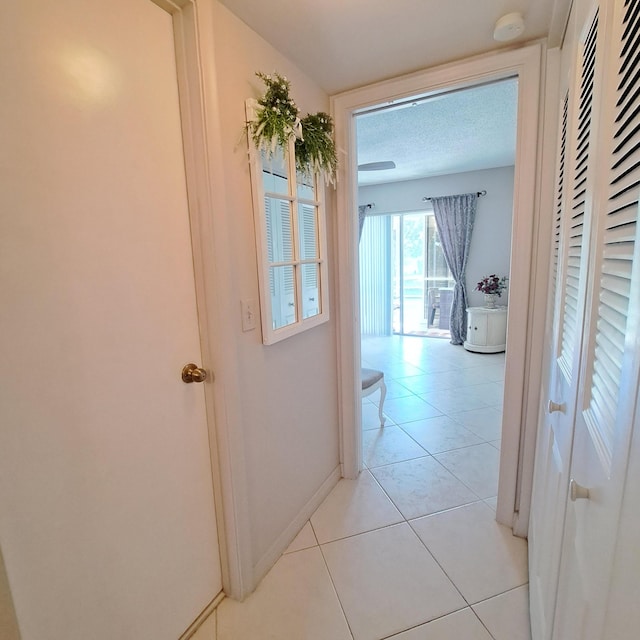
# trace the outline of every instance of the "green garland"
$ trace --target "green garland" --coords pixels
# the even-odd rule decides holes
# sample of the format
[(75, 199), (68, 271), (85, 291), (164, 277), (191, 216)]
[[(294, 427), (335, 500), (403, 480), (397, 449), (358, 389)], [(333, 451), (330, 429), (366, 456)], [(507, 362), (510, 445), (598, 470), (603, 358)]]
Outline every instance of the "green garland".
[(259, 107), (256, 113), (256, 120), (247, 123), (247, 127), (257, 147), (273, 154), (277, 146), (286, 149), (290, 137), (295, 134), (295, 129), (299, 121), (298, 115), (299, 111), (295, 103), (289, 96), (290, 83), (286, 78), (276, 73), (272, 76), (257, 71), (256, 75), (265, 83), (267, 89), (263, 96), (258, 100)]
[(286, 153), (290, 138), (295, 136), (296, 165), (299, 172), (308, 175), (320, 172), (329, 183), (336, 185), (337, 157), (333, 135), (333, 120), (327, 113), (308, 114), (301, 121), (298, 108), (290, 96), (290, 83), (287, 78), (277, 73), (268, 75), (257, 71), (256, 76), (264, 82), (267, 90), (259, 100), (255, 119), (247, 123), (247, 130), (257, 148), (272, 156), (278, 146)]
[(296, 161), (297, 169), (304, 174), (319, 173), (323, 175), (328, 182), (335, 185), (335, 179), (337, 168), (337, 158), (333, 136), (333, 119), (323, 111), (316, 114), (309, 114), (301, 120), (303, 138), (295, 140)]

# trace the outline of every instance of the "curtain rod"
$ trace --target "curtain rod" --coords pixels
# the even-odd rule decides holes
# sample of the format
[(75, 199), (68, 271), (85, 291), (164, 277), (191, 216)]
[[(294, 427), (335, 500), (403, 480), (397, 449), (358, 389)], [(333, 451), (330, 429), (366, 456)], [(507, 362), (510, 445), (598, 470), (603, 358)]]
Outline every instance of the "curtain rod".
[[(483, 190), (481, 191), (476, 192), (477, 197), (479, 197), (483, 196), (487, 194), (487, 190)], [(426, 196), (422, 198), (422, 200), (423, 202), (430, 201), (436, 197), (428, 197)]]

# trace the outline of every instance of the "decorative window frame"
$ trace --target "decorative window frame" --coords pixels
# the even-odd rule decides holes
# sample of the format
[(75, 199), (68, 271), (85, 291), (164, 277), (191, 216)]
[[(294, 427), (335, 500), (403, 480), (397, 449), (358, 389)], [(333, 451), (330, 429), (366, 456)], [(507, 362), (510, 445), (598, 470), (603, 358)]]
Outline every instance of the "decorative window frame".
[[(264, 345), (271, 345), (329, 321), (329, 308), (325, 204), (325, 186), (322, 177), (315, 173), (311, 179), (310, 189), (300, 189), (302, 176), (296, 171), (295, 152), (295, 137), (291, 137), (283, 154), (286, 167), (286, 176), (279, 176), (286, 180), (287, 188), (281, 191), (265, 191), (264, 153), (259, 150), (249, 134), (248, 140), (258, 271), (262, 336)], [(291, 242), (290, 255), (274, 259), (273, 251), (274, 245), (273, 233), (281, 231), (279, 222), (273, 216), (270, 230), (267, 210), (267, 202), (289, 203), (289, 220), (291, 232)], [(311, 256), (305, 249), (305, 225), (300, 225), (301, 213), (308, 212), (311, 207), (315, 215), (315, 255)], [(291, 269), (293, 277), (293, 289), (291, 299), (284, 301), (284, 291), (272, 292), (272, 287), (282, 287), (283, 277), (275, 277), (276, 270), (281, 273), (285, 269)], [(304, 285), (303, 272), (310, 270), (304, 265), (316, 265), (317, 288), (310, 291)], [(249, 123), (255, 116), (255, 100), (246, 100), (246, 113)], [(294, 312), (294, 319), (290, 322), (282, 320), (284, 304)], [(309, 314), (315, 303), (318, 313)], [(304, 197), (311, 189), (313, 197)]]

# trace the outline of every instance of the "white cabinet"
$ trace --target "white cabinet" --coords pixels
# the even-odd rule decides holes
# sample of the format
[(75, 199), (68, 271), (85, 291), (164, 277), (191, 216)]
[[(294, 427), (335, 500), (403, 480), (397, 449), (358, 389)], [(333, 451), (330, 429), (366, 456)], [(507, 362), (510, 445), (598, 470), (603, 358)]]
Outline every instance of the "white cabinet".
[(493, 353), (505, 351), (506, 346), (507, 308), (503, 307), (492, 309), (480, 307), (467, 308), (467, 338), (464, 344), (464, 348), (470, 351), (485, 353)]

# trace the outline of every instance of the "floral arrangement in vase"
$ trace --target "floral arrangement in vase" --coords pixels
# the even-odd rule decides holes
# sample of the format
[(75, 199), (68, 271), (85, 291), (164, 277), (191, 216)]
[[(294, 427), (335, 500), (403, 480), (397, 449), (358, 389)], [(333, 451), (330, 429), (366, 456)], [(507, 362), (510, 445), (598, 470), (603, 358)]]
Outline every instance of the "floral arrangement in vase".
[(506, 290), (508, 285), (508, 278), (505, 276), (500, 277), (495, 274), (483, 277), (477, 284), (475, 290), (482, 292), (485, 296), (485, 308), (496, 308), (496, 298), (501, 296), (502, 292)]
[(333, 135), (333, 120), (329, 115), (323, 112), (308, 115), (301, 119), (299, 115), (299, 110), (295, 102), (290, 96), (290, 83), (287, 78), (277, 73), (269, 75), (257, 71), (256, 76), (264, 82), (266, 89), (264, 93), (258, 100), (254, 118), (246, 124), (247, 130), (257, 148), (272, 156), (278, 147), (286, 152), (290, 139), (295, 136), (296, 169), (307, 176), (319, 172), (330, 183), (335, 185), (337, 165), (337, 157)]
[(507, 289), (508, 278), (506, 276), (500, 277), (495, 274), (483, 277), (477, 284), (475, 290), (479, 291), (485, 294), (494, 294), (501, 297), (502, 292)]

